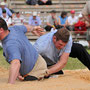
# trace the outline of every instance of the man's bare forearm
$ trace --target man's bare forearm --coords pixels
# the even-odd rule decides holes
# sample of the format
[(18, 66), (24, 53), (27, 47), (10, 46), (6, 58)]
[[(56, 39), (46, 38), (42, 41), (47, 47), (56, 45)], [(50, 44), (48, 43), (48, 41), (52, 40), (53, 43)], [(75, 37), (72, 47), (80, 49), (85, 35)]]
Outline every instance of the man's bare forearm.
[(69, 55), (70, 54), (66, 53), (65, 54), (61, 56), (60, 60), (54, 65), (49, 68), (48, 73), (51, 74), (55, 73), (63, 69), (65, 66), (68, 60)]
[(8, 83), (13, 84), (14, 84), (17, 77), (19, 73), (20, 67), (20, 61), (16, 59), (12, 61), (11, 60), (11, 64), (9, 74), (9, 78)]

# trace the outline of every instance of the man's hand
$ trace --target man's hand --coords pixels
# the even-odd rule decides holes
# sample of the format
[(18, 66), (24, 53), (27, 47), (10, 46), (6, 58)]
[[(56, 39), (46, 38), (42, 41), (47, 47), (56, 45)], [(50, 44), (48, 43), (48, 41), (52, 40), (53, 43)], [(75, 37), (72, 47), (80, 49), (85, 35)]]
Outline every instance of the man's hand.
[(31, 32), (37, 36), (41, 36), (41, 35), (45, 34), (45, 33), (44, 29), (39, 26), (35, 26), (25, 25), (27, 29), (27, 32)]
[(56, 64), (51, 66), (48, 70), (47, 75), (46, 73), (46, 77), (61, 70), (63, 69), (67, 62), (68, 61), (69, 53), (63, 53), (63, 54), (60, 58), (60, 59)]
[(24, 79), (24, 77), (20, 76), (18, 76), (18, 79), (21, 81), (25, 80)]
[(45, 3), (49, 0), (42, 0), (43, 2), (44, 3)]
[(35, 26), (32, 31), (32, 33), (38, 36), (40, 36), (44, 34), (45, 34), (45, 33), (44, 29), (39, 26)]
[(25, 80), (23, 79), (25, 78), (21, 76), (20, 73), (19, 73), (17, 78), (21, 81)]

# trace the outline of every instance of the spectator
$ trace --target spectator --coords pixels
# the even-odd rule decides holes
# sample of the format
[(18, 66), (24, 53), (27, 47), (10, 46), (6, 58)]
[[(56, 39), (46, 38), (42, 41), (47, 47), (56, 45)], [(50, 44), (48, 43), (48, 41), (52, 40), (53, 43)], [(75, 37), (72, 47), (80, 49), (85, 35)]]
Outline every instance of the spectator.
[(41, 24), (41, 20), (39, 16), (37, 16), (37, 12), (33, 12), (33, 15), (29, 17), (29, 25), (38, 26), (42, 25)]
[(60, 28), (65, 27), (68, 29), (69, 29), (66, 23), (66, 21), (68, 17), (67, 16), (67, 12), (63, 11), (61, 14), (61, 16), (59, 16), (59, 21), (58, 19), (60, 27)]
[(26, 3), (29, 5), (36, 5), (38, 2), (38, 0), (26, 0)]
[(12, 22), (11, 23), (11, 18), (6, 14), (6, 10), (4, 9), (3, 8), (1, 18), (2, 18), (6, 21), (8, 28), (10, 26)]
[(41, 5), (52, 5), (52, 1), (50, 0), (38, 0), (38, 4)]
[(16, 14), (12, 19), (12, 24), (15, 25), (23, 25), (25, 20), (24, 21), (24, 17), (22, 15), (21, 16), (19, 12), (16, 12)]
[(45, 31), (50, 31), (52, 29), (50, 28), (58, 29), (58, 25), (59, 27), (58, 23), (58, 19), (56, 15), (56, 11), (54, 10), (52, 10), (51, 13), (52, 14), (47, 17), (47, 21), (46, 24), (47, 24), (45, 28), (47, 30)]
[(79, 17), (75, 16), (75, 11), (73, 10), (71, 10), (70, 14), (71, 12), (71, 16), (69, 16), (66, 22), (67, 25), (69, 25), (69, 29), (72, 30), (74, 30), (74, 24), (78, 22), (78, 18)]
[(88, 1), (82, 11), (82, 13), (86, 21), (89, 23), (88, 27), (89, 27), (87, 30), (87, 37), (86, 38), (89, 44), (89, 50), (90, 48), (90, 1)]
[[(80, 34), (84, 34), (86, 30), (86, 24), (84, 19), (82, 15), (83, 14), (79, 14), (78, 19), (79, 19), (77, 23), (74, 25), (75, 29), (75, 31), (79, 31), (75, 33)], [(82, 31), (83, 31), (83, 32), (82, 33)]]
[(2, 14), (2, 9), (5, 9), (6, 10), (6, 14), (11, 17), (13, 16), (13, 15), (10, 10), (6, 7), (6, 3), (5, 2), (1, 2), (0, 7), (0, 17)]

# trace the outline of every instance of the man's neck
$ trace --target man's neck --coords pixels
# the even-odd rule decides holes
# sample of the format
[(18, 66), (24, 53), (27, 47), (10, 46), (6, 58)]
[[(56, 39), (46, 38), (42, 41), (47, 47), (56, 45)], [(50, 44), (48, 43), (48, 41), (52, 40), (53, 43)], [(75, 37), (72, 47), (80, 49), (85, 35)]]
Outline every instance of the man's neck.
[(2, 40), (10, 33), (7, 29), (2, 35), (0, 38), (0, 40)]

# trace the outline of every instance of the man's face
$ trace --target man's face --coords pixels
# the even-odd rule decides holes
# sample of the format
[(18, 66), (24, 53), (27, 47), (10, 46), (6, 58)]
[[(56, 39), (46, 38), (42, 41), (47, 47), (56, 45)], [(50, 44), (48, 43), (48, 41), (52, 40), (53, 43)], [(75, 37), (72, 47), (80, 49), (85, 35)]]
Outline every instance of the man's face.
[(3, 13), (3, 17), (6, 17), (6, 13)]
[(5, 5), (1, 5), (1, 8), (4, 9), (5, 7)]
[(15, 17), (18, 17), (19, 19), (20, 15), (19, 13), (15, 15), (17, 16)]
[(33, 16), (33, 19), (36, 19), (36, 16)]
[(54, 17), (56, 16), (56, 13), (51, 13), (51, 16)]
[(3, 34), (2, 33), (4, 32), (3, 28), (0, 28), (0, 40), (3, 40), (1, 39)]
[(71, 16), (74, 17), (75, 15), (75, 13), (72, 13)]
[[(59, 50), (65, 47), (67, 43), (66, 43), (61, 40), (56, 41), (56, 37), (54, 35), (53, 40), (54, 44), (57, 49)], [(54, 37), (55, 37), (55, 38), (54, 39)]]

